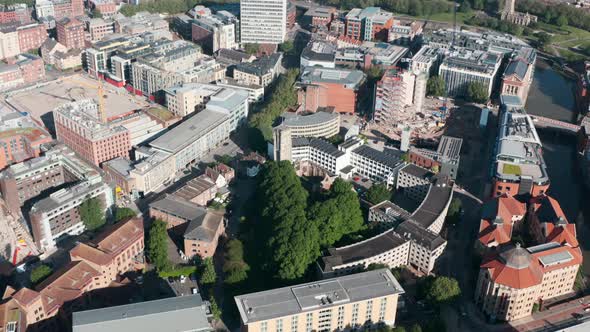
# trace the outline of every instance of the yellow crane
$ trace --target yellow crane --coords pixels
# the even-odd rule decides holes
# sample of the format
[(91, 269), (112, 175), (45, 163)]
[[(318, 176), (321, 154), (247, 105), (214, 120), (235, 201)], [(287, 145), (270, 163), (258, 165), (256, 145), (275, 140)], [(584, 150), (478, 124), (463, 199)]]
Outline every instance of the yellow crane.
[(73, 82), (85, 87), (96, 90), (98, 94), (98, 114), (99, 120), (103, 123), (107, 123), (107, 119), (106, 112), (104, 105), (104, 88), (102, 82), (98, 78), (96, 86), (76, 79), (71, 76), (69, 77), (64, 77), (63, 79)]

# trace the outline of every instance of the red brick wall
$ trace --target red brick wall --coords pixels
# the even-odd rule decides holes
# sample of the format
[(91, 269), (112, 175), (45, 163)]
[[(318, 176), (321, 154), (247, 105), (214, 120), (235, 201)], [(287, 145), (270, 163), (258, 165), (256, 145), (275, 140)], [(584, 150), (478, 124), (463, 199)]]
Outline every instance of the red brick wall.
[(81, 49), (85, 47), (84, 26), (82, 22), (76, 20), (73, 22), (71, 22), (65, 25), (58, 22), (56, 27), (57, 33), (57, 40), (65, 46), (70, 49), (74, 48)]
[(346, 20), (346, 26), (345, 31), (346, 31), (345, 35), (350, 38), (357, 40), (361, 40), (361, 22), (352, 21)]
[(42, 81), (45, 77), (45, 69), (43, 61), (41, 58), (29, 62), (27, 65), (21, 67), (21, 72), (25, 83), (32, 83)]
[(12, 11), (9, 11), (5, 12), (0, 12), (0, 24), (3, 24), (17, 21), (17, 17), (16, 12)]
[(45, 26), (40, 24), (26, 29), (22, 29), (18, 30), (18, 34), (19, 44), (20, 49), (23, 53), (33, 49), (39, 49), (48, 37), (48, 35)]

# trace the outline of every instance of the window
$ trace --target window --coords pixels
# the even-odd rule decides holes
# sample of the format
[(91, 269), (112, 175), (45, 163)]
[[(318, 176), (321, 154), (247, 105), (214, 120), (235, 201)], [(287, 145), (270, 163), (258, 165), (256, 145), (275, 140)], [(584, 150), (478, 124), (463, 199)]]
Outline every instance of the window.
[(306, 314), (306, 330), (307, 332), (311, 332), (312, 331), (313, 323), (313, 312), (312, 314), (311, 312)]
[(291, 319), (291, 332), (296, 332), (298, 329), (298, 316), (293, 316)]
[(261, 332), (267, 332), (267, 327), (268, 323), (265, 321), (263, 322), (261, 322)]
[(283, 332), (283, 320), (281, 319), (277, 319), (276, 322), (276, 332)]

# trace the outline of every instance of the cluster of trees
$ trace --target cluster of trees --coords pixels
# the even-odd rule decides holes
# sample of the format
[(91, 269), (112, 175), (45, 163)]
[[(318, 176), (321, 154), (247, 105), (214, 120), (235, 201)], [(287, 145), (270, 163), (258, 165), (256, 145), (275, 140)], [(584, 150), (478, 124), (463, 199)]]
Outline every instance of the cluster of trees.
[(270, 97), (260, 110), (253, 114), (249, 120), (249, 124), (250, 130), (257, 131), (250, 136), (252, 146), (260, 151), (265, 151), (266, 147), (265, 142), (272, 140), (272, 125), (281, 114), (289, 107), (297, 104), (297, 95), (293, 87), (299, 73), (297, 69), (290, 69), (285, 75), (281, 75), (276, 85), (271, 93), (267, 94)]
[(209, 258), (206, 258), (201, 262), (199, 270), (200, 274), (200, 278), (199, 280), (202, 285), (209, 285), (214, 284), (217, 278), (217, 276), (214, 265), (213, 260), (211, 257), (207, 257)]
[(372, 186), (371, 186), (367, 192), (366, 196), (367, 200), (371, 203), (376, 204), (380, 203), (386, 200), (391, 200), (393, 195), (391, 190), (389, 190), (385, 184), (380, 183)]
[(418, 296), (424, 298), (432, 305), (437, 307), (442, 305), (451, 303), (457, 299), (462, 293), (457, 280), (453, 278), (444, 276), (433, 277), (429, 276), (419, 281), (418, 288)]
[(79, 210), (80, 216), (87, 230), (95, 230), (103, 226), (106, 222), (103, 205), (99, 198), (93, 197), (95, 198), (88, 198), (80, 205)]
[(244, 252), (243, 245), (241, 241), (237, 239), (231, 239), (226, 245), (225, 249), (223, 271), (225, 274), (224, 282), (231, 285), (239, 283), (247, 279), (250, 268), (248, 264), (244, 261)]
[(347, 234), (359, 231), (364, 227), (359, 201), (350, 183), (337, 179), (330, 190), (314, 202), (308, 202), (308, 193), (303, 187), (290, 162), (286, 161), (276, 162), (271, 161), (266, 163), (260, 177), (261, 178), (256, 194), (256, 222), (253, 226), (256, 239), (261, 244), (258, 253), (262, 268), (268, 274), (280, 281), (293, 281), (303, 277), (311, 264), (319, 257), (321, 247), (331, 246)]
[(137, 214), (133, 209), (125, 207), (117, 207), (115, 211), (115, 222), (118, 222), (125, 219), (132, 217), (136, 217), (138, 215)]
[(41, 264), (33, 269), (31, 272), (30, 277), (30, 281), (34, 284), (35, 284), (39, 283), (45, 279), (53, 273), (53, 269), (49, 266), (44, 264)]
[(516, 10), (523, 12), (527, 12), (538, 16), (540, 20), (546, 23), (553, 24), (560, 26), (568, 25), (590, 31), (590, 14), (584, 11), (564, 3), (557, 4), (551, 3), (550, 5), (540, 1), (532, 0), (520, 0), (516, 2)]
[(186, 12), (198, 4), (202, 4), (207, 5), (219, 3), (219, 4), (240, 2), (237, 0), (209, 0), (205, 1), (191, 0), (156, 0), (148, 2), (142, 3), (138, 5), (124, 5), (120, 10), (121, 13), (126, 16), (131, 16), (142, 11), (147, 11), (153, 13), (166, 13), (173, 14)]
[(449, 206), (446, 219), (447, 223), (453, 224), (457, 224), (459, 221), (461, 217), (462, 209), (462, 203), (460, 199), (458, 198), (453, 198)]
[(468, 84), (467, 99), (472, 102), (482, 104), (488, 101), (488, 90), (485, 84), (481, 82), (472, 82)]
[(254, 55), (258, 53), (259, 51), (260, 45), (256, 43), (247, 43), (245, 44), (244, 45), (244, 51), (249, 54)]
[(502, 21), (496, 18), (492, 17), (475, 15), (465, 20), (465, 23), (469, 25), (484, 27), (495, 30), (505, 33), (509, 33), (518, 36), (522, 36), (524, 32), (525, 34), (530, 33), (531, 29), (526, 28), (520, 25), (514, 24), (506, 21)]
[(160, 219), (156, 219), (152, 224), (149, 231), (148, 251), (147, 252), (149, 260), (156, 268), (157, 272), (163, 272), (169, 270), (172, 265), (168, 257), (167, 246), (168, 237), (167, 232), (167, 223)]
[(426, 16), (439, 13), (444, 13), (452, 11), (452, 2), (441, 0), (322, 0), (321, 3), (343, 9), (360, 8), (364, 8), (374, 6), (382, 7), (383, 9), (397, 13), (413, 15), (414, 16)]
[(443, 96), (445, 93), (445, 83), (442, 77), (438, 76), (432, 76), (428, 79), (427, 84), (427, 95), (432, 96)]

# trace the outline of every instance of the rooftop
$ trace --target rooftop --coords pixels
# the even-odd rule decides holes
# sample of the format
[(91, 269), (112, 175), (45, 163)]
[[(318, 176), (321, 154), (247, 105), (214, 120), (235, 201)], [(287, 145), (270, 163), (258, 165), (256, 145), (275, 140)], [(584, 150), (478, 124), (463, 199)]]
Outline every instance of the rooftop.
[(420, 205), (412, 215), (412, 219), (418, 224), (427, 229), (441, 214), (451, 201), (453, 192), (453, 185), (445, 182), (443, 179), (437, 179), (435, 183), (431, 185), (426, 196)]
[(179, 218), (189, 221), (197, 219), (202, 219), (207, 212), (206, 208), (200, 206), (194, 203), (185, 200), (179, 197), (172, 195), (167, 195), (161, 199), (150, 204), (150, 208), (153, 208), (166, 213), (171, 214)]
[(174, 192), (174, 195), (183, 199), (189, 201), (193, 199), (206, 191), (210, 190), (216, 186), (215, 182), (210, 178), (204, 174), (192, 179), (180, 188)]
[(195, 294), (138, 303), (73, 313), (72, 322), (73, 332), (123, 332), (134, 331), (151, 332), (172, 331), (176, 332), (189, 331), (209, 331), (213, 330), (207, 319), (207, 306), (199, 294)]
[(388, 269), (382, 269), (298, 285), (238, 296), (235, 299), (243, 323), (248, 324), (253, 322), (287, 316), (321, 308), (331, 308), (346, 303), (351, 303), (384, 296), (404, 293), (403, 289)]
[(401, 157), (401, 153), (399, 150), (395, 150), (387, 149), (383, 151), (380, 151), (366, 145), (362, 145), (359, 147), (352, 151), (359, 155), (369, 159), (373, 160), (382, 164), (386, 165), (391, 168), (394, 168), (398, 166), (402, 163)]
[(194, 240), (207, 242), (211, 242), (215, 239), (215, 235), (220, 226), (220, 225), (224, 223), (224, 210), (217, 211), (211, 210), (207, 210), (205, 215), (201, 216), (203, 217), (196, 218), (190, 221), (184, 233), (184, 239)]
[(439, 235), (429, 230), (418, 224), (412, 220), (408, 220), (401, 223), (395, 230), (395, 232), (405, 239), (412, 240), (424, 247), (430, 250), (434, 250), (447, 242)]
[(257, 60), (250, 62), (244, 62), (236, 64), (235, 70), (236, 70), (258, 76), (262, 76), (268, 73), (280, 62), (282, 57), (282, 53), (274, 53), (269, 56), (263, 56)]
[(357, 89), (365, 79), (365, 75), (361, 70), (338, 69), (334, 69), (315, 67), (305, 67), (300, 79), (301, 82), (306, 84), (321, 83), (331, 83), (342, 84), (354, 89)]
[(421, 179), (425, 179), (430, 180), (435, 174), (429, 170), (410, 163), (400, 169), (400, 172), (404, 172)]
[(335, 112), (330, 113), (328, 112), (319, 111), (314, 113), (306, 115), (301, 115), (288, 112), (287, 113), (283, 113), (282, 118), (281, 126), (294, 127), (301, 127), (316, 126), (320, 125), (339, 119), (340, 115)]

